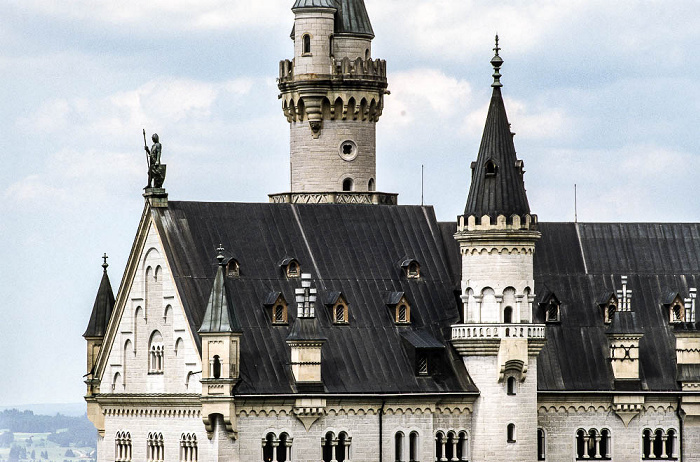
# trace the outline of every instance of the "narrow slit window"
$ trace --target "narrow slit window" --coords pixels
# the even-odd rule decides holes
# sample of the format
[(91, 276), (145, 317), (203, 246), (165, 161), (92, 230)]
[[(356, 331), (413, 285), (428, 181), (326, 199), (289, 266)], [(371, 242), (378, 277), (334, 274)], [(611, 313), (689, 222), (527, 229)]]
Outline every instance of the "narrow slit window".
[(305, 56), (311, 54), (311, 38), (309, 34), (304, 34), (302, 38), (303, 49), (302, 52)]

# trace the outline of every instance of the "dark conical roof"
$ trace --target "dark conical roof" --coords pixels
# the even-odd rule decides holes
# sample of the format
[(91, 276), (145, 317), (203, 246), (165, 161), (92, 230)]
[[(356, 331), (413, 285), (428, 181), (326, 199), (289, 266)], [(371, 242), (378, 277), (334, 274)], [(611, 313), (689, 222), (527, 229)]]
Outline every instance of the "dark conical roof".
[(109, 320), (115, 303), (115, 299), (107, 272), (107, 264), (105, 259), (103, 275), (93, 307), (89, 323), (83, 337), (104, 337)]
[(494, 86), (488, 113), (477, 160), (472, 166), (472, 180), (464, 215), (474, 215), (478, 217), (488, 214), (493, 220), (498, 215), (504, 215), (508, 217), (514, 214), (521, 216), (530, 212), (524, 184), (522, 164), (517, 160), (513, 139), (502, 96), (500, 86)]
[[(365, 36), (371, 38), (375, 37), (365, 5), (364, 0), (297, 0), (291, 9), (312, 8), (336, 8), (334, 30), (335, 34), (347, 34)], [(290, 36), (294, 39), (294, 27)]]
[(203, 333), (234, 332), (240, 332), (241, 328), (235, 313), (232, 309), (232, 305), (226, 288), (224, 270), (223, 255), (219, 255), (219, 263), (209, 299), (203, 320), (198, 332)]

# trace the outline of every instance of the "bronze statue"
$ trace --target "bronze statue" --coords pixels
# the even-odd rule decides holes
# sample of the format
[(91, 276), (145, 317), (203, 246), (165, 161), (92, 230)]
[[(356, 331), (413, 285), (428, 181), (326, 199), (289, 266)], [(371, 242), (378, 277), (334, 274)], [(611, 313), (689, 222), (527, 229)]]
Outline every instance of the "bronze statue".
[(166, 165), (161, 163), (161, 153), (162, 147), (159, 141), (159, 138), (157, 134), (152, 135), (153, 146), (149, 149), (146, 142), (145, 128), (143, 131), (144, 141), (144, 148), (147, 154), (148, 168), (148, 184), (145, 189), (158, 188), (162, 188), (165, 177), (166, 169)]

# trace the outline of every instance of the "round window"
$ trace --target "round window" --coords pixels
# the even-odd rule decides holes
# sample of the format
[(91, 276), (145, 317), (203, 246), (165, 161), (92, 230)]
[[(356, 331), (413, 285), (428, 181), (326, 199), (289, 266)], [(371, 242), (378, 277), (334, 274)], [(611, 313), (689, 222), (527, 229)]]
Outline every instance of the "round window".
[(346, 140), (341, 143), (339, 149), (339, 154), (341, 158), (347, 161), (353, 160), (357, 157), (358, 151), (357, 146), (355, 142), (350, 140)]

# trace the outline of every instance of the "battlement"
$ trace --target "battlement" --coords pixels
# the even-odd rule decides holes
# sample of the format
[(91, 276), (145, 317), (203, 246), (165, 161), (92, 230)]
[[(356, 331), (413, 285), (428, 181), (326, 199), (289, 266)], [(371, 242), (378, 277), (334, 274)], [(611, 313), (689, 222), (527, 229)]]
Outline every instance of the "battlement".
[(314, 204), (326, 203), (351, 204), (397, 205), (397, 194), (393, 193), (371, 192), (364, 192), (355, 191), (351, 192), (309, 192), (269, 194), (269, 203), (298, 203), (305, 204), (309, 203)]
[(478, 217), (474, 215), (464, 216), (459, 216), (457, 233), (476, 231), (536, 231), (538, 222), (537, 215), (526, 214), (522, 216), (518, 215), (512, 215), (508, 217), (504, 215), (500, 215), (496, 216), (496, 220), (492, 222), (492, 217), (488, 215)]
[(316, 74), (303, 74), (295, 75), (295, 69), (294, 60), (281, 60), (279, 66), (279, 77), (278, 81), (280, 85), (294, 81), (295, 79), (314, 80), (338, 79), (345, 80), (359, 79), (373, 81), (378, 81), (386, 83), (386, 61), (379, 59), (366, 59), (358, 58), (353, 61), (346, 57), (340, 60), (331, 59), (331, 66), (329, 70), (329, 74), (325, 76)]

